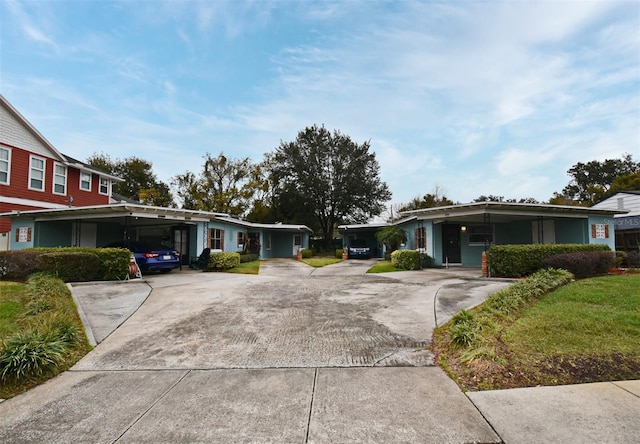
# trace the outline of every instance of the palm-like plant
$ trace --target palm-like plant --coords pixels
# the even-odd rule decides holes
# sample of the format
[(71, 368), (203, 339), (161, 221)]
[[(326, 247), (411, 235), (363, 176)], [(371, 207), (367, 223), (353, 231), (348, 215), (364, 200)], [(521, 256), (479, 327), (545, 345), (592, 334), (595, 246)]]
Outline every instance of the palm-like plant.
[(404, 229), (396, 225), (391, 225), (379, 229), (376, 233), (376, 238), (379, 242), (383, 243), (386, 247), (388, 252), (392, 252), (398, 249), (399, 245), (407, 242), (407, 235)]

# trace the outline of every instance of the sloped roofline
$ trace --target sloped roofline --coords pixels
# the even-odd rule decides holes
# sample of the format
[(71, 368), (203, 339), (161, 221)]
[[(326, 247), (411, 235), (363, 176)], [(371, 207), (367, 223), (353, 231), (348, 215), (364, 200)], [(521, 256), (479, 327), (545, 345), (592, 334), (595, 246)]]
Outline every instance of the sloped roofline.
[(10, 113), (37, 139), (50, 150), (55, 157), (62, 163), (77, 169), (89, 171), (116, 181), (124, 181), (124, 179), (112, 175), (108, 173), (65, 155), (59, 151), (24, 117), (1, 93), (0, 95), (0, 101)]

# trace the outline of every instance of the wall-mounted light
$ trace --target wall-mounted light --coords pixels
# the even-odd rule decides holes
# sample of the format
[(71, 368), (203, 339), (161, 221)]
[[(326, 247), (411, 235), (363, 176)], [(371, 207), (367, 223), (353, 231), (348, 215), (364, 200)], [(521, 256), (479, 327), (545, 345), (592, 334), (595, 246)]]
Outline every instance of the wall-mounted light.
[(461, 230), (462, 232), (466, 232), (467, 228), (467, 227), (463, 225), (462, 227), (461, 225)]

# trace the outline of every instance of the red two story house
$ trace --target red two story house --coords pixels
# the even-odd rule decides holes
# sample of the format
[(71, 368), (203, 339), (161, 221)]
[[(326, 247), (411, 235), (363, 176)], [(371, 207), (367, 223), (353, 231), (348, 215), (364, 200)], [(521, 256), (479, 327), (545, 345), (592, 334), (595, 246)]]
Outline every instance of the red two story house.
[[(40, 209), (52, 209), (68, 207), (100, 205), (109, 204), (114, 181), (122, 180), (61, 153), (34, 128), (4, 97), (0, 94), (0, 213), (4, 213)], [(0, 249), (8, 249), (8, 240), (11, 235), (11, 220), (7, 218), (0, 218)]]

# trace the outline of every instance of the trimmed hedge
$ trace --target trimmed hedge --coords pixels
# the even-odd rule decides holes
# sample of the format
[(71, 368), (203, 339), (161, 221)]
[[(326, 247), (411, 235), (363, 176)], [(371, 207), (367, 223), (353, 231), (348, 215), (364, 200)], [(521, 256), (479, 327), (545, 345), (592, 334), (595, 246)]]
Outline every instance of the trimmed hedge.
[(239, 266), (241, 262), (240, 254), (235, 252), (221, 252), (217, 253), (212, 253), (209, 258), (208, 269), (211, 270), (227, 270)]
[(95, 280), (98, 276), (100, 263), (100, 259), (97, 254), (85, 252), (70, 252), (56, 252), (40, 254), (37, 258), (37, 266), (40, 271), (50, 273), (54, 275), (65, 282), (75, 282)]
[[(129, 250), (120, 248), (95, 248), (62, 247), (58, 248), (38, 248), (0, 252), (0, 278), (15, 281), (25, 282), (29, 276), (40, 271), (52, 272), (62, 279), (66, 281), (116, 280), (125, 278), (128, 273), (129, 262), (131, 254)], [(78, 257), (84, 257), (88, 261), (85, 265)], [(97, 257), (97, 262), (88, 257)], [(78, 270), (71, 270), (76, 266)], [(44, 255), (44, 259), (39, 258)]]
[(248, 253), (242, 253), (244, 254), (240, 254), (240, 262), (243, 263), (250, 262), (258, 260), (259, 256), (258, 254)]
[(339, 259), (342, 259), (344, 253), (344, 249), (340, 248), (335, 250), (335, 257)]
[(492, 276), (515, 277), (519, 277), (528, 276), (545, 267), (545, 259), (555, 255), (568, 253), (592, 251), (605, 251), (609, 253), (610, 249), (607, 245), (599, 244), (535, 244), (531, 245), (504, 245), (492, 246), (487, 253), (487, 257), (490, 270)]
[(420, 269), (420, 253), (415, 250), (395, 250), (391, 255), (391, 261), (392, 265), (399, 269), (410, 270), (416, 270)]
[(313, 255), (313, 250), (311, 249), (302, 249), (301, 251), (301, 255), (303, 259), (311, 258)]
[(567, 270), (572, 273), (577, 278), (587, 278), (607, 274), (609, 270), (614, 264), (614, 254), (611, 252), (590, 251), (592, 252), (578, 252), (555, 255), (545, 259), (545, 263), (548, 267)]

